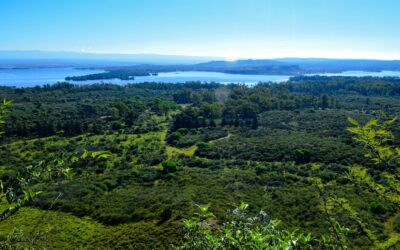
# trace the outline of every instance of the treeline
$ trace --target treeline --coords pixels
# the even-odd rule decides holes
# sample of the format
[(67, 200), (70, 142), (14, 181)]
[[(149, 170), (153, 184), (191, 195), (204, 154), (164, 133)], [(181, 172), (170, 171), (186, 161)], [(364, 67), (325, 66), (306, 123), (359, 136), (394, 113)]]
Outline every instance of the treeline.
[(0, 85), (0, 92), (6, 95), (14, 93), (18, 94), (22, 94), (44, 92), (59, 90), (69, 93), (72, 92), (104, 91), (120, 91), (125, 90), (125, 91), (141, 89), (160, 91), (171, 91), (190, 90), (194, 90), (209, 89), (207, 90), (217, 89), (226, 86), (229, 88), (234, 88), (238, 86), (233, 84), (229, 85), (225, 85), (220, 83), (210, 82), (212, 83), (204, 83), (197, 81), (191, 81), (193, 82), (179, 83), (166, 83), (148, 82), (142, 83), (121, 85), (106, 83), (99, 83), (83, 85), (79, 84), (75, 84), (67, 82), (60, 82), (53, 84), (45, 84), (41, 86), (37, 86), (28, 88), (2, 87)]
[(337, 108), (339, 104), (336, 98), (324, 94), (320, 95), (302, 94), (292, 93), (283, 89), (277, 89), (268, 85), (258, 85), (253, 88), (238, 86), (224, 95), (223, 90), (219, 91), (219, 95), (213, 91), (207, 90), (203, 90), (195, 92), (188, 90), (183, 90), (173, 95), (174, 102), (184, 104), (191, 104), (191, 106), (185, 108), (176, 116), (172, 128), (172, 132), (182, 128), (215, 127), (218, 122), (223, 126), (227, 125), (236, 126), (248, 126), (254, 128), (258, 128), (258, 116), (264, 112), (274, 110), (287, 110), (318, 109)]
[(393, 112), (400, 104), (393, 98), (381, 99), (387, 95), (396, 97), (399, 92), (400, 81), (392, 78), (353, 78), (312, 76), (314, 77), (294, 77), (287, 83), (278, 84), (266, 83), (250, 87), (237, 84), (225, 85), (217, 83), (211, 83), (191, 82), (178, 84), (156, 83), (130, 84), (124, 86), (111, 84), (76, 85), (65, 82), (33, 88), (0, 88), (0, 96), (14, 100), (13, 111), (5, 127), (7, 136), (47, 136), (56, 134), (71, 135), (77, 135), (83, 133), (102, 133), (108, 130), (116, 130), (125, 129), (136, 131), (135, 124), (144, 120), (141, 116), (155, 114), (162, 115), (181, 106), (171, 125), (171, 133), (181, 128), (191, 129), (226, 126), (258, 128), (260, 121), (260, 114), (271, 111), (289, 111), (337, 109), (353, 110), (358, 109), (373, 112), (383, 108), (384, 112)]
[(135, 75), (136, 76), (148, 76), (152, 74), (154, 74), (153, 73), (134, 70), (113, 70), (108, 72), (92, 74), (81, 76), (69, 76), (64, 79), (67, 81), (77, 81), (96, 80), (119, 79), (122, 80), (134, 80)]
[(274, 110), (288, 110), (311, 109), (318, 109), (337, 108), (339, 104), (337, 100), (333, 97), (325, 94), (318, 95), (290, 93), (288, 90), (274, 89), (267, 85), (258, 85), (253, 88), (242, 88), (234, 89), (227, 100), (222, 116), (222, 121), (224, 124), (235, 125), (242, 125), (257, 124), (256, 120), (258, 115), (264, 112)]
[(133, 132), (137, 131), (135, 124), (139, 126), (145, 120), (150, 120), (151, 115), (164, 115), (169, 111), (175, 108), (175, 104), (171, 102), (155, 98), (154, 100), (146, 102), (139, 100), (126, 100), (122, 101), (114, 100), (110, 100), (104, 103), (77, 103), (75, 107), (68, 105), (55, 105), (52, 107), (45, 105), (38, 107), (32, 106), (28, 108), (34, 113), (30, 115), (17, 116), (22, 110), (11, 115), (5, 127), (6, 135), (11, 136), (18, 136), (22, 137), (33, 136), (45, 137), (57, 134), (61, 135), (72, 136), (84, 133), (102, 134), (108, 131), (117, 131), (123, 129)]
[(275, 85), (275, 88), (281, 88), (286, 89), (292, 92), (319, 94), (325, 93), (328, 94), (338, 94), (349, 93), (370, 96), (400, 96), (400, 79), (388, 77), (381, 78), (371, 77), (344, 77), (336, 76), (332, 77), (322, 76), (297, 76), (299, 77), (294, 77), (287, 83)]
[(43, 137), (57, 134), (71, 136), (87, 133), (101, 134), (110, 130), (116, 131), (122, 129), (134, 132), (142, 131), (144, 126), (138, 126), (145, 121), (150, 126), (145, 130), (151, 130), (150, 117), (154, 115), (165, 115), (168, 111), (177, 109), (173, 97), (176, 93), (189, 91), (197, 94), (199, 103), (206, 101), (215, 101), (212, 90), (219, 88), (223, 85), (217, 83), (203, 84), (199, 82), (192, 82), (184, 84), (169, 84), (155, 83), (133, 84), (124, 86), (109, 84), (77, 85), (63, 82), (52, 85), (47, 85), (30, 88), (0, 88), (0, 95), (5, 98), (14, 100), (14, 104), (11, 108), (12, 112), (5, 126), (6, 136), (14, 136), (25, 137), (36, 136)]

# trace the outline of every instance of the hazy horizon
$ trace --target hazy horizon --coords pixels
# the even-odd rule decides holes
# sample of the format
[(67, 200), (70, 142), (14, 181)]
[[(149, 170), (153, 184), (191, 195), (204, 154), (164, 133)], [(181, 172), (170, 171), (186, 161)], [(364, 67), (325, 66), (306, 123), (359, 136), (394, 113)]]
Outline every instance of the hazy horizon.
[[(247, 57), (227, 58), (222, 56), (204, 55), (178, 54), (168, 54), (145, 52), (138, 53), (122, 52), (84, 52), (80, 51), (46, 50), (32, 50), (28, 49), (24, 50), (0, 50), (0, 59), (15, 59), (11, 58), (4, 57), (2, 53), (18, 53), (21, 57), (23, 53), (39, 53), (45, 55), (66, 55), (70, 56), (75, 55), (82, 55), (99, 57), (104, 56), (122, 56), (119, 59), (129, 58), (131, 56), (156, 57), (170, 57), (195, 58), (199, 59), (203, 58), (207, 60), (224, 60), (228, 61), (243, 60), (266, 60), (289, 59), (298, 59), (321, 60), (373, 60), (392, 61), (396, 61), (400, 60), (400, 57), (391, 59), (386, 58), (362, 57), (318, 57), (306, 56), (302, 57), (298, 56), (267, 57)], [(65, 59), (60, 57), (52, 57), (48, 59)], [(36, 59), (31, 57), (30, 59)], [(72, 58), (66, 58), (69, 59), (74, 59)], [(36, 58), (41, 59), (43, 58)]]

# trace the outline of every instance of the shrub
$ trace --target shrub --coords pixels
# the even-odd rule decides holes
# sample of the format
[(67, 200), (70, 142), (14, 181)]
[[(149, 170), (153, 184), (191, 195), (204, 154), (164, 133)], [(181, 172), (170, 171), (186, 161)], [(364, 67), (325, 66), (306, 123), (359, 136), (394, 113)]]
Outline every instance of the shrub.
[(171, 160), (167, 160), (167, 161), (162, 162), (163, 169), (163, 173), (172, 173), (177, 171), (177, 166), (176, 162)]
[(400, 233), (400, 215), (397, 215), (394, 222), (394, 230)]
[(381, 203), (377, 201), (374, 201), (369, 204), (368, 209), (371, 213), (378, 214), (385, 214), (387, 210), (385, 206)]
[(267, 172), (268, 170), (268, 169), (265, 165), (261, 164), (257, 164), (255, 167), (255, 173), (258, 175), (260, 175)]
[(180, 132), (179, 131), (175, 131), (177, 132), (174, 132), (168, 136), (166, 140), (168, 144), (172, 145), (176, 145), (179, 140), (180, 140), (182, 136)]

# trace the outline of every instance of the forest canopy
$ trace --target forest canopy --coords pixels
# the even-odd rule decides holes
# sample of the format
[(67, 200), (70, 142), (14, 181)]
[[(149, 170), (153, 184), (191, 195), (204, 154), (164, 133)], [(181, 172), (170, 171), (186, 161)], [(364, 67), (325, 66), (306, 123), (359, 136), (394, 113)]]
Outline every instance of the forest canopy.
[[(243, 244), (263, 244), (262, 235), (272, 232), (277, 235), (270, 243), (290, 246), (296, 240), (309, 247), (326, 249), (330, 246), (353, 248), (392, 247), (400, 242), (400, 220), (398, 198), (400, 129), (398, 117), (400, 112), (399, 79), (393, 78), (313, 77), (293, 77), (287, 84), (261, 83), (253, 87), (231, 84), (189, 82), (180, 84), (146, 83), (121, 86), (109, 84), (77, 85), (66, 83), (30, 88), (0, 87), (0, 97), (10, 100), (1, 112), (2, 135), (0, 149), (0, 171), (2, 187), (1, 207), (5, 212), (0, 222), (0, 241), (3, 246), (98, 249), (103, 248), (169, 249), (173, 248), (192, 249), (194, 243), (217, 247), (229, 246), (240, 236), (229, 238), (229, 231), (241, 226), (253, 228), (242, 237), (261, 236)], [(248, 226), (246, 220), (255, 219), (255, 223)]]

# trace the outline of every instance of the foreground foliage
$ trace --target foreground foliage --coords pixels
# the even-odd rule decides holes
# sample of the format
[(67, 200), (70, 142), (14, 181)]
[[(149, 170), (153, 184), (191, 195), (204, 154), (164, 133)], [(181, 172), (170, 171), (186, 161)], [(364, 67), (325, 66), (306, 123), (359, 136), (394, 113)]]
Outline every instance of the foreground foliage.
[(313, 238), (310, 233), (307, 234), (293, 231), (283, 230), (280, 225), (282, 223), (278, 220), (271, 220), (264, 211), (260, 211), (257, 215), (253, 216), (248, 212), (248, 205), (243, 203), (229, 213), (229, 219), (220, 226), (216, 225), (216, 219), (212, 213), (208, 212), (208, 206), (199, 206), (199, 212), (192, 219), (184, 220), (184, 225), (186, 233), (184, 237), (186, 243), (177, 249), (238, 249), (309, 249), (313, 248), (336, 249), (340, 249), (328, 238), (324, 237), (320, 240)]

